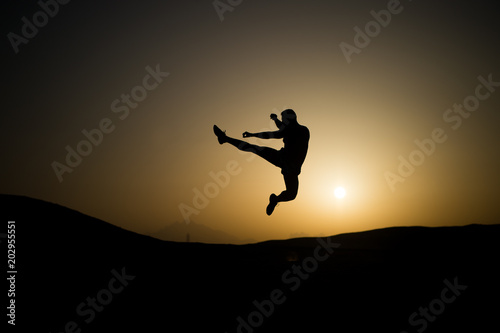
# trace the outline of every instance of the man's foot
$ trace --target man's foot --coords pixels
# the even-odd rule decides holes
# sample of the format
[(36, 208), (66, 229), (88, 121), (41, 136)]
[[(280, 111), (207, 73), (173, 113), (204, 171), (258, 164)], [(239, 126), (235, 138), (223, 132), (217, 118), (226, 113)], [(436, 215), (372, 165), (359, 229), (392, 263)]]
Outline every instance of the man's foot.
[(269, 198), (269, 203), (266, 209), (266, 214), (270, 216), (273, 212), (277, 204), (278, 204), (277, 197), (275, 194), (271, 194)]
[(219, 144), (222, 144), (228, 141), (225, 139), (227, 138), (226, 134), (219, 128), (215, 125), (213, 126), (213, 130), (218, 139)]

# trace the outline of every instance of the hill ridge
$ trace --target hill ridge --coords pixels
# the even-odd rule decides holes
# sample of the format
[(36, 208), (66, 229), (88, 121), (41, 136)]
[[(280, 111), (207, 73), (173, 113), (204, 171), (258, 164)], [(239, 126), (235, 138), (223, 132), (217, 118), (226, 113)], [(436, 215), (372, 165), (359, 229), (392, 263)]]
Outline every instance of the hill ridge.
[[(2, 212), (4, 218), (16, 220), (16, 262), (19, 274), (16, 295), (19, 315), (18, 328), (60, 333), (69, 322), (74, 322), (83, 332), (136, 331), (166, 330), (180, 327), (185, 331), (236, 332), (240, 317), (245, 320), (258, 309), (255, 304), (266, 304), (273, 292), (282, 292), (286, 302), (276, 306), (275, 313), (264, 320), (257, 332), (337, 330), (341, 332), (384, 331), (415, 331), (408, 320), (410, 315), (438, 297), (445, 281), (458, 281), (467, 288), (456, 302), (448, 306), (440, 319), (428, 324), (426, 332), (486, 331), (495, 324), (499, 306), (490, 302), (500, 295), (496, 286), (500, 278), (496, 265), (500, 252), (500, 225), (472, 225), (457, 227), (392, 227), (354, 233), (346, 233), (318, 239), (314, 237), (277, 240), (241, 245), (170, 242), (125, 230), (68, 208), (36, 199), (0, 195), (5, 207)], [(76, 309), (90, 299), (102, 300), (102, 312), (95, 310), (95, 317), (88, 324)], [(120, 275), (129, 277), (128, 285), (110, 301), (104, 296), (112, 278)], [(322, 244), (328, 242), (340, 243), (340, 247), (328, 250)]]
[[(159, 232), (145, 234), (126, 229), (98, 218), (59, 204), (39, 199), (21, 195), (0, 194), (0, 201), (5, 202), (9, 208), (13, 219), (15, 219), (15, 213), (18, 216), (26, 216), (28, 212), (23, 208), (34, 204), (38, 208), (43, 207), (46, 211), (51, 212), (59, 211), (68, 214), (77, 214), (81, 217), (87, 219), (91, 222), (105, 228), (129, 232), (144, 237), (148, 237), (166, 242), (183, 242), (163, 239), (155, 235)], [(214, 244), (224, 244), (239, 245), (262, 244), (276, 242), (285, 242), (289, 241), (296, 242), (299, 240), (314, 240), (318, 238), (337, 237), (343, 238), (356, 235), (357, 236), (372, 235), (377, 233), (398, 232), (413, 232), (418, 230), (422, 231), (457, 230), (461, 228), (472, 229), (476, 227), (483, 227), (500, 228), (500, 224), (486, 224), (473, 223), (459, 226), (392, 226), (366, 230), (342, 233), (325, 236), (318, 236), (291, 238), (286, 239), (257, 241), (255, 242), (242, 244), (226, 243), (215, 243), (195, 241), (193, 243)], [(211, 229), (203, 224), (198, 224), (204, 228)], [(182, 222), (175, 222), (174, 224), (182, 224)], [(33, 209), (31, 206), (29, 210)], [(50, 227), (50, 224), (46, 226)]]

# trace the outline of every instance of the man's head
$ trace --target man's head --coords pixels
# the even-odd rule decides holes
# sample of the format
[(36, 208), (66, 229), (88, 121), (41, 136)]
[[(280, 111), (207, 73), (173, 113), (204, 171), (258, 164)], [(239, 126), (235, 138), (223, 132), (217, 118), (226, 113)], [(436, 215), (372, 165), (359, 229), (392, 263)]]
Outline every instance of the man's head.
[(291, 109), (287, 109), (283, 111), (282, 110), (281, 117), (282, 115), (282, 120), (286, 125), (290, 123), (297, 123), (297, 117), (295, 112)]

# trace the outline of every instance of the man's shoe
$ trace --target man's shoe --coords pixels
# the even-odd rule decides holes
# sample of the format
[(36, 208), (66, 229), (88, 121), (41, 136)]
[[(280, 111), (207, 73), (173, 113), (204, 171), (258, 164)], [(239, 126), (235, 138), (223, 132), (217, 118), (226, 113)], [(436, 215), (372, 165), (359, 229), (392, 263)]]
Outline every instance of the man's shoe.
[(273, 212), (277, 204), (278, 204), (277, 197), (275, 194), (271, 194), (269, 198), (269, 203), (266, 209), (266, 214), (270, 216)]
[(227, 136), (226, 136), (225, 132), (224, 132), (219, 128), (215, 125), (213, 126), (213, 130), (218, 139), (219, 144), (222, 144), (228, 141), (226, 141)]

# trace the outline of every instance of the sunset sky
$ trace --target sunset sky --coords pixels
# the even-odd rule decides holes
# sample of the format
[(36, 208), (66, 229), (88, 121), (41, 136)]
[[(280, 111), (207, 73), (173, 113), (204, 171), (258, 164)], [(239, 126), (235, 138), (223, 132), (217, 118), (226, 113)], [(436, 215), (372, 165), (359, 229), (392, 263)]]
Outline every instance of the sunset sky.
[[(55, 6), (53, 0), (47, 0), (46, 12), (34, 1), (4, 1), (2, 10), (4, 82), (2, 95), (0, 193), (24, 195), (54, 202), (136, 232), (152, 233), (172, 223), (184, 221), (180, 206), (197, 210), (190, 220), (244, 239), (264, 240), (289, 238), (293, 235), (327, 235), (392, 226), (422, 225), (429, 226), (499, 223), (500, 171), (500, 23), (494, 1), (451, 1), (409, 0), (393, 1), (230, 1), (176, 1), (73, 1)], [(261, 159), (227, 145), (220, 146), (211, 130), (214, 123), (233, 137), (241, 138), (242, 133), (276, 129), (268, 116), (289, 107), (296, 110), (298, 122), (310, 128), (309, 152), (302, 169), (298, 199), (280, 204), (270, 218), (265, 212), (270, 193), (278, 194), (285, 188), (280, 170)], [(232, 171), (227, 184), (217, 185), (212, 176), (228, 169)], [(283, 141), (251, 139), (247, 141), (280, 149)], [(210, 197), (196, 209), (194, 198), (208, 189)], [(340, 200), (333, 195), (337, 186), (345, 187), (346, 196)], [(88, 156), (70, 157), (69, 167), (67, 146)]]

